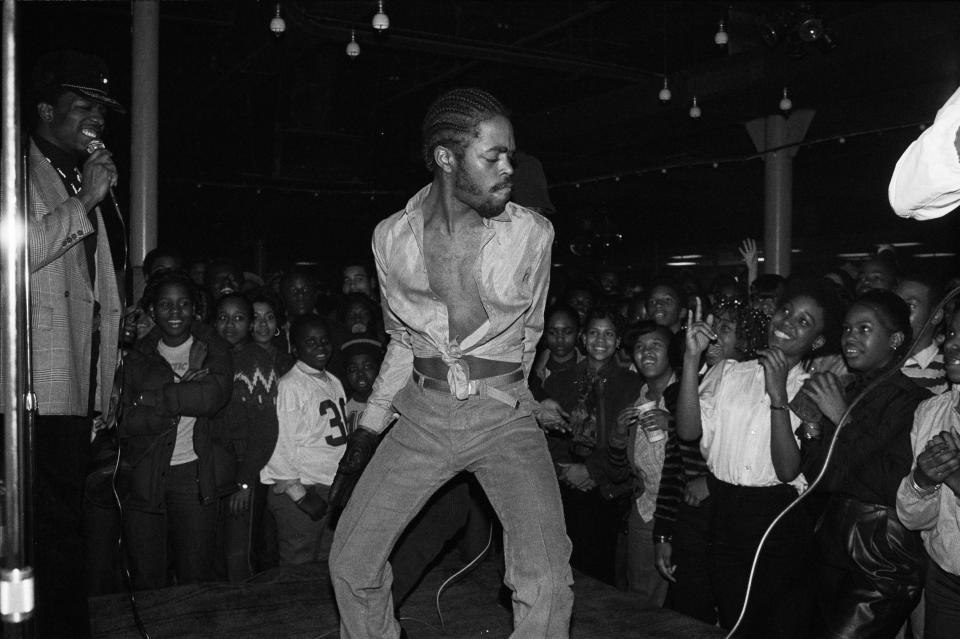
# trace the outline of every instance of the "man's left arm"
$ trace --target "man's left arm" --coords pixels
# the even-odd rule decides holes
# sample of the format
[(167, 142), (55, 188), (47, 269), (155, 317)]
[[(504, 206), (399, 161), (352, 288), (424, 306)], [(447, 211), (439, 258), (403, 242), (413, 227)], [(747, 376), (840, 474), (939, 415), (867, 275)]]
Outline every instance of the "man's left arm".
[(529, 377), (536, 353), (536, 348), (544, 328), (544, 314), (548, 296), (551, 264), (551, 255), (554, 232), (552, 225), (547, 221), (547, 230), (539, 251), (538, 259), (531, 274), (532, 290), (532, 303), (524, 315), (524, 331), (522, 364), (525, 378)]

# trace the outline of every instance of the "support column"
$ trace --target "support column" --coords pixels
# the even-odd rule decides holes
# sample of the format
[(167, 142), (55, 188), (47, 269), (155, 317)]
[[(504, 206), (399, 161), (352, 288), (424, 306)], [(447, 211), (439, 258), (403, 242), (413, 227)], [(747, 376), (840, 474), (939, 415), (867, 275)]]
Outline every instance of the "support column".
[(0, 32), (2, 101), (0, 107), (0, 191), (4, 195), (0, 200), (0, 410), (0, 423), (3, 427), (2, 473), (3, 483), (3, 526), (0, 539), (3, 564), (0, 570), (0, 618), (3, 624), (1, 635), (14, 639), (33, 636), (28, 621), (35, 616), (35, 583), (33, 565), (31, 453), (33, 397), (30, 391), (28, 232), (25, 189), (25, 168), (21, 152), (17, 36), (17, 3), (13, 0), (4, 0), (2, 7), (2, 28)]
[(812, 109), (793, 111), (788, 117), (778, 114), (757, 118), (746, 123), (747, 130), (758, 151), (764, 154), (765, 174), (764, 247), (764, 273), (789, 276), (791, 261), (792, 215), (792, 188), (793, 160), (799, 147), (794, 146), (803, 140), (815, 113)]
[(133, 64), (131, 119), (131, 156), (132, 160), (130, 192), (130, 258), (133, 269), (133, 280), (134, 299), (138, 296), (143, 284), (143, 260), (147, 252), (157, 246), (158, 99), (159, 17), (159, 0), (139, 0), (133, 3), (133, 17), (132, 60)]

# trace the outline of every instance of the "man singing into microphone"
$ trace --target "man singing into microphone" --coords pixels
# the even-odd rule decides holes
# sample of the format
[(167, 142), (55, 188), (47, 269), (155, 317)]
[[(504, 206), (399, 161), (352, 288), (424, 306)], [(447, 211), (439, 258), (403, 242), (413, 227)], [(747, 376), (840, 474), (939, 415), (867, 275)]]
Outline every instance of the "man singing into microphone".
[(88, 146), (104, 134), (107, 109), (123, 112), (121, 104), (109, 96), (109, 80), (105, 63), (96, 57), (66, 50), (45, 54), (34, 67), (26, 114), (37, 119), (28, 144), (28, 199), (33, 387), (37, 402), (35, 454), (36, 464), (36, 552), (39, 637), (88, 636), (89, 624), (83, 575), (82, 502), (92, 418), (107, 411), (118, 353), (118, 331), (122, 312), (123, 228), (114, 205), (104, 201), (117, 181), (117, 171), (109, 151), (102, 147), (88, 154)]

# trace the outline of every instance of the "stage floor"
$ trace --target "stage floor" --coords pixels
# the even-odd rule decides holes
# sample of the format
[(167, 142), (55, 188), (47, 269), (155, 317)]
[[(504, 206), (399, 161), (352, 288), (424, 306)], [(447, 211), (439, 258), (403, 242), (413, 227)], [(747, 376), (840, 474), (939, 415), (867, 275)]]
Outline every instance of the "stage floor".
[[(151, 639), (196, 638), (334, 639), (339, 636), (336, 610), (325, 563), (268, 571), (243, 584), (215, 583), (174, 587), (137, 593), (141, 619)], [(511, 612), (499, 602), (500, 578), (497, 559), (489, 559), (468, 575), (445, 590), (440, 601), (444, 624), (442, 629), (434, 598), (439, 585), (461, 566), (450, 556), (429, 572), (401, 610), (401, 621), (411, 639), (507, 638), (511, 630)], [(576, 597), (571, 634), (574, 639), (600, 639), (638, 637), (657, 639), (714, 639), (725, 635), (719, 630), (668, 610), (638, 610), (629, 595), (584, 575), (577, 574), (574, 588)], [(100, 639), (134, 639), (138, 637), (127, 595), (113, 595), (90, 599), (93, 636)]]

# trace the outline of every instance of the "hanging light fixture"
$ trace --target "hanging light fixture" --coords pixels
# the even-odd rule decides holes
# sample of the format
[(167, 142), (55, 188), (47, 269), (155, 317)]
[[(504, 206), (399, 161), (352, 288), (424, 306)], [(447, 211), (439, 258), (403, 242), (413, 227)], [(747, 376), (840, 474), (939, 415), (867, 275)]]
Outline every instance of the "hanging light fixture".
[(665, 76), (664, 79), (663, 88), (659, 92), (658, 97), (660, 101), (665, 103), (671, 100), (672, 94), (668, 84), (668, 80)]
[(669, 87), (667, 69), (667, 36), (666, 13), (664, 11), (663, 38), (663, 66), (664, 70), (663, 77), (663, 86), (658, 95), (659, 100), (663, 103), (670, 101), (672, 97), (672, 93)]
[(692, 99), (692, 105), (689, 111), (689, 116), (694, 119), (697, 119), (701, 117), (702, 113), (701, 109), (698, 105), (696, 95)]
[(791, 110), (793, 105), (791, 100), (788, 95), (788, 91), (785, 86), (783, 89), (782, 97), (779, 103), (779, 107), (781, 111), (787, 112)]
[(357, 43), (356, 38), (355, 30), (351, 30), (351, 38), (350, 42), (346, 45), (346, 53), (350, 58), (355, 58), (360, 55), (361, 51), (360, 45)]
[(378, 0), (378, 11), (372, 19), (372, 27), (378, 31), (383, 31), (389, 28), (390, 24), (389, 18), (384, 11), (383, 0)]
[(714, 37), (714, 41), (716, 45), (720, 46), (724, 46), (728, 44), (729, 40), (728, 34), (725, 29), (725, 25), (724, 20), (720, 20), (718, 30)]
[(275, 13), (269, 24), (270, 31), (278, 36), (286, 31), (286, 27), (285, 21), (281, 15), (281, 9), (280, 4), (278, 1), (275, 6)]

